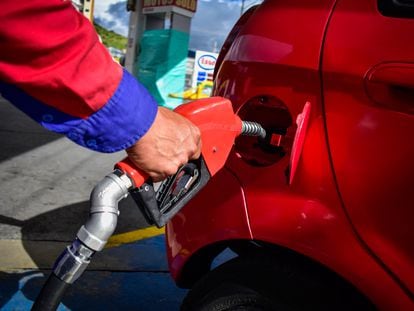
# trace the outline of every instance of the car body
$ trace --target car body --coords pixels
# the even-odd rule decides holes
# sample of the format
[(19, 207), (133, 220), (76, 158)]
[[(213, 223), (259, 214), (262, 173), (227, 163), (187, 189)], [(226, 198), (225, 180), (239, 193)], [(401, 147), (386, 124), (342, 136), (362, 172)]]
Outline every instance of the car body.
[[(270, 135), (269, 148), (264, 148), (252, 138), (238, 138), (225, 166), (209, 183), (167, 226), (167, 249), (171, 274), (179, 286), (198, 288), (212, 273), (211, 262), (224, 249), (230, 249), (244, 259), (244, 264), (227, 262), (223, 274), (231, 270), (232, 276), (248, 274), (251, 281), (259, 266), (287, 265), (292, 273), (307, 280), (286, 286), (284, 296), (317, 279), (320, 272), (333, 275), (321, 288), (333, 289), (339, 283), (348, 285), (356, 300), (364, 300), (362, 305), (382, 310), (414, 310), (414, 55), (414, 1), (408, 0), (291, 0), (287, 1), (265, 0), (262, 4), (249, 10), (234, 27), (220, 53), (215, 75), (214, 95), (229, 98), (241, 119), (262, 123)], [(262, 278), (285, 279), (270, 268), (257, 274)], [(275, 282), (260, 281), (264, 290)], [(189, 300), (203, 299), (199, 292)], [(217, 272), (211, 279), (222, 282)], [(249, 258), (253, 257), (255, 264), (249, 265)], [(319, 292), (320, 298), (331, 299)], [(301, 300), (299, 293), (294, 299)]]

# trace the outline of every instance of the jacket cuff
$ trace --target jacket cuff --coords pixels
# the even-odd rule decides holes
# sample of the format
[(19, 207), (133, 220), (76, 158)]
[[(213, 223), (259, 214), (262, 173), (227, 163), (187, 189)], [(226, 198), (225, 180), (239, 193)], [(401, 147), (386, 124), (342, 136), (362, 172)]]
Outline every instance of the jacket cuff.
[(96, 151), (108, 153), (123, 150), (131, 146), (145, 134), (151, 126), (157, 113), (158, 105), (146, 89), (131, 75), (124, 68), (122, 78), (118, 87), (114, 94), (102, 108), (88, 118), (81, 121), (77, 126), (72, 128), (67, 134), (67, 137), (76, 143)]

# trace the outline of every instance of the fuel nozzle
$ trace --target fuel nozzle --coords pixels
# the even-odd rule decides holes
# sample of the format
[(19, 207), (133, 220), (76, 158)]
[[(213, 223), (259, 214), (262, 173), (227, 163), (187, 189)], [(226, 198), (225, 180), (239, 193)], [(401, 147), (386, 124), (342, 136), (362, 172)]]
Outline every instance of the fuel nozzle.
[(257, 122), (242, 122), (234, 112), (231, 102), (227, 99), (219, 97), (212, 97), (179, 106), (175, 111), (187, 118), (200, 128), (203, 142), (202, 152), (200, 158), (189, 163), (180, 168), (176, 174), (164, 180), (157, 191), (147, 173), (139, 169), (127, 158), (116, 164), (116, 169), (95, 186), (91, 194), (90, 201), (91, 205), (89, 219), (79, 230), (75, 240), (62, 254), (55, 263), (54, 270), (47, 281), (33, 307), (35, 311), (55, 310), (62, 296), (67, 285), (74, 282), (81, 276), (95, 253), (102, 250), (115, 230), (119, 214), (118, 203), (130, 193), (143, 213), (149, 223), (162, 227), (206, 185), (209, 179), (217, 173), (225, 164), (234, 144), (236, 137), (240, 135), (258, 136), (262, 138), (266, 138), (266, 131)]

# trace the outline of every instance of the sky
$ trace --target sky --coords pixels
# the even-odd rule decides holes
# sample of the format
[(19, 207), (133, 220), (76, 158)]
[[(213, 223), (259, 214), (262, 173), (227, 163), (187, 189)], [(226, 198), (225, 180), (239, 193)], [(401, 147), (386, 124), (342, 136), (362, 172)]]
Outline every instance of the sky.
[[(198, 0), (197, 11), (192, 20), (190, 35), (189, 49), (196, 50), (212, 51), (220, 49), (227, 35), (240, 15), (242, 0)], [(127, 36), (129, 19), (128, 13), (126, 11), (126, 1), (120, 0), (95, 0), (94, 16), (95, 22), (106, 28), (114, 31), (122, 35)], [(248, 7), (254, 2), (259, 2), (252, 0), (246, 0), (244, 5)]]

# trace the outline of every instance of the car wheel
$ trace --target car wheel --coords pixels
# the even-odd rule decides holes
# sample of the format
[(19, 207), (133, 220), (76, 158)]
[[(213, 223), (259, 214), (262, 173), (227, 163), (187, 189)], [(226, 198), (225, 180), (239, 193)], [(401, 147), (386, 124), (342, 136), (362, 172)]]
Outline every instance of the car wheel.
[[(291, 310), (285, 308), (281, 309), (276, 307), (275, 303), (265, 297), (261, 294), (245, 285), (228, 282), (226, 282), (219, 285), (207, 294), (202, 300), (195, 304), (184, 303), (181, 310), (202, 311), (258, 311), (287, 310)], [(188, 300), (192, 299), (191, 298), (190, 294), (187, 299)]]
[(351, 286), (329, 271), (313, 266), (311, 270), (300, 262), (290, 261), (279, 261), (273, 257), (261, 256), (254, 256), (247, 258), (236, 258), (211, 271), (195, 284), (183, 301), (180, 311), (299, 311), (366, 310), (376, 310), (369, 301)]

